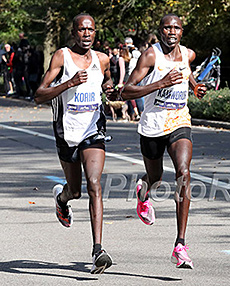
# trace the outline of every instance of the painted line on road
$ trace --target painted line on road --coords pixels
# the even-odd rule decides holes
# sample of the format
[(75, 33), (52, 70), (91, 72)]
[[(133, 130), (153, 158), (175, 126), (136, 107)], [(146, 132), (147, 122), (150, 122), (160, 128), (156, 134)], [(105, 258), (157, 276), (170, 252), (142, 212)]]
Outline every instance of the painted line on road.
[(67, 181), (56, 176), (43, 176), (46, 178), (54, 182), (64, 185), (66, 182)]
[[(112, 153), (108, 152), (106, 152), (106, 155), (110, 157), (114, 157), (114, 158), (129, 162), (137, 164), (144, 166), (144, 164), (143, 160), (131, 158), (126, 156)], [(213, 183), (213, 179), (205, 176), (203, 176), (192, 172), (190, 173), (192, 178), (202, 181), (206, 183), (212, 184)], [(230, 189), (230, 184), (228, 184), (224, 182), (216, 181), (215, 179), (214, 183), (217, 187), (217, 185), (223, 187)], [(174, 168), (172, 168), (164, 166), (164, 170), (169, 172), (173, 173), (175, 172)]]
[[(2, 128), (16, 131), (21, 132), (50, 140), (55, 141), (55, 137), (50, 135), (45, 134), (38, 132), (33, 131), (22, 128), (9, 126), (4, 124), (0, 124), (0, 128)], [(196, 173), (191, 172), (191, 177), (198, 180), (202, 181), (206, 183), (221, 187), (226, 189), (230, 189), (230, 184), (217, 180), (212, 180), (214, 179), (204, 176), (200, 175)], [(143, 160), (132, 158), (122, 155), (109, 152), (106, 152), (106, 156), (114, 158), (120, 160), (144, 166), (144, 164)], [(164, 170), (168, 172), (174, 173), (175, 172), (174, 168), (172, 168), (164, 166)]]
[(222, 250), (219, 252), (222, 252), (226, 254), (230, 255), (230, 250)]
[(42, 133), (36, 132), (29, 130), (17, 127), (14, 127), (3, 124), (0, 124), (0, 128), (2, 128), (16, 131), (25, 133), (36, 136), (44, 138), (55, 141), (55, 140), (54, 136), (47, 135)]

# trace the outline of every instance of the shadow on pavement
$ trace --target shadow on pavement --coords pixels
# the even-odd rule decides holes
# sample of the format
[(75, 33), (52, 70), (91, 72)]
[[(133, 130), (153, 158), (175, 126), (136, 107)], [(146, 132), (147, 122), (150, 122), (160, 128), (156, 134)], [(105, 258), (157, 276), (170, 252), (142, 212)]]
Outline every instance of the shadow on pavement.
[[(52, 273), (44, 273), (45, 269), (49, 271), (52, 270), (63, 270), (78, 271), (82, 272), (89, 273), (89, 268), (86, 266), (90, 264), (89, 263), (79, 262), (74, 262), (73, 264), (66, 266), (68, 265), (60, 265), (57, 263), (53, 263), (40, 261), (24, 260), (15, 260), (11, 261), (5, 262), (0, 262), (0, 272), (4, 272), (7, 273), (32, 275), (45, 276), (55, 277), (66, 278), (74, 279), (79, 281), (90, 280), (98, 280), (97, 278), (93, 278), (76, 276), (74, 276)], [(42, 270), (42, 273), (37, 272), (31, 270)]]
[[(75, 276), (66, 275), (53, 273), (53, 270), (59, 270), (76, 271), (90, 274), (89, 269), (90, 264), (85, 262), (73, 262), (69, 265), (61, 265), (57, 263), (53, 263), (40, 261), (24, 260), (15, 260), (11, 261), (5, 262), (0, 262), (0, 272), (10, 273), (15, 274), (20, 274), (44, 276), (57, 277), (74, 279), (78, 281), (85, 281), (98, 280), (98, 278), (85, 277)], [(153, 279), (163, 281), (181, 281), (181, 278), (176, 278), (160, 276), (156, 276), (137, 274), (121, 272), (110, 272), (106, 271), (103, 275), (109, 275), (124, 276), (138, 278), (142, 278)], [(52, 271), (52, 273), (44, 273), (45, 270)], [(42, 273), (37, 272), (31, 270), (42, 270)]]
[(158, 280), (163, 281), (182, 281), (182, 279), (180, 278), (176, 278), (160, 276), (143, 275), (141, 274), (126, 273), (120, 272), (107, 272), (109, 271), (105, 272), (105, 274), (116, 275), (121, 276), (125, 276), (139, 278), (137, 277), (141, 278), (145, 278)]

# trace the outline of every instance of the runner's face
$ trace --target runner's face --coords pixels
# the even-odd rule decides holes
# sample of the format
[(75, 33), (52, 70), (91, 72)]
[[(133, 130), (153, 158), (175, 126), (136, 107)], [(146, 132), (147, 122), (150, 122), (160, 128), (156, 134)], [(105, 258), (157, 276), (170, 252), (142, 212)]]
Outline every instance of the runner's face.
[(84, 49), (90, 49), (94, 41), (95, 35), (95, 24), (92, 18), (88, 16), (81, 16), (77, 21), (76, 25), (74, 29), (74, 35), (76, 39), (76, 44), (77, 42), (78, 46)]
[(181, 22), (179, 18), (174, 16), (168, 16), (170, 17), (166, 17), (163, 24), (160, 28), (161, 40), (163, 43), (165, 45), (170, 48), (174, 48), (180, 41), (182, 36), (183, 30)]

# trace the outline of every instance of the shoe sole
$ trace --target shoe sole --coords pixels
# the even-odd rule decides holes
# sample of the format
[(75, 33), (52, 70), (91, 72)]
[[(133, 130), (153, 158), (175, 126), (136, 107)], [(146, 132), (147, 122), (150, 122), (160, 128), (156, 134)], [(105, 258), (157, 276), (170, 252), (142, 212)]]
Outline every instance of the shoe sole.
[(191, 266), (189, 262), (185, 262), (180, 265), (176, 266), (178, 268), (190, 269), (194, 269), (193, 268), (192, 264)]
[(138, 211), (138, 205), (136, 210), (137, 214), (141, 221), (147, 225), (152, 225), (155, 223), (153, 222), (149, 222), (143, 219), (139, 212)]
[(109, 268), (112, 264), (112, 260), (110, 256), (107, 253), (105, 254), (100, 255), (96, 261), (95, 262), (95, 268), (93, 269), (91, 269), (91, 274), (103, 274), (105, 270), (105, 269)]
[(105, 270), (106, 269), (110, 266), (107, 267), (107, 262), (106, 264), (100, 267), (97, 267), (93, 270), (91, 270), (91, 274), (103, 274)]
[[(176, 265), (176, 268), (192, 269), (194, 268), (193, 265), (190, 265), (192, 264), (186, 261), (185, 260), (182, 264), (178, 265)], [(177, 259), (173, 256), (171, 256), (171, 261), (173, 264), (177, 264), (178, 263)]]

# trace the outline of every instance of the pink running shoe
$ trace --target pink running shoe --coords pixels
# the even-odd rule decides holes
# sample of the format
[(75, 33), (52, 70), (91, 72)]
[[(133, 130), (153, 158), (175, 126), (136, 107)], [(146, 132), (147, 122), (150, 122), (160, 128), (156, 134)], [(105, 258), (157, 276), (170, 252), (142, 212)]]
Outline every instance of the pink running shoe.
[(193, 263), (191, 259), (189, 257), (187, 253), (188, 246), (187, 245), (183, 246), (180, 242), (174, 249), (171, 258), (171, 262), (175, 264), (177, 268), (188, 268), (193, 269)]
[[(155, 219), (155, 215), (154, 210), (151, 203), (149, 198), (144, 201), (141, 201), (139, 197), (145, 198), (149, 191), (144, 190), (144, 188), (142, 189), (143, 186), (143, 183), (141, 179), (139, 180), (138, 180), (136, 188), (137, 202), (137, 213), (139, 217), (144, 223), (148, 225), (152, 225), (154, 223)], [(146, 193), (144, 194), (143, 195), (143, 190)], [(142, 195), (140, 192), (141, 192), (141, 191), (142, 190)]]

